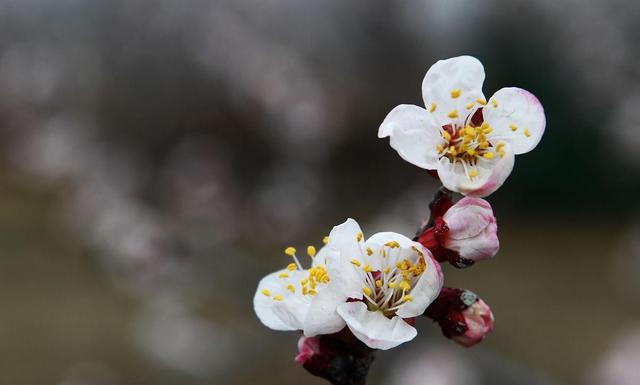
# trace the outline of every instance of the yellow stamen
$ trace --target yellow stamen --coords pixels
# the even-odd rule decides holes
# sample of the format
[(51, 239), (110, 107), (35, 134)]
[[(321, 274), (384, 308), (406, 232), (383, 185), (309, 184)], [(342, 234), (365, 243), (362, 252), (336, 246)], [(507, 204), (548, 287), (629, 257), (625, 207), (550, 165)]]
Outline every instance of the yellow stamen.
[(293, 293), (295, 293), (295, 288), (292, 284), (288, 284), (287, 287), (287, 289)]
[(362, 289), (364, 294), (368, 296), (372, 296), (371, 295), (373, 291), (370, 289), (372, 288), (367, 287), (363, 287)]
[(293, 271), (297, 269), (297, 265), (294, 263), (289, 263), (291, 264), (287, 265), (287, 269), (290, 271)]
[(466, 105), (466, 109), (468, 110), (472, 109), (475, 104), (474, 102), (471, 102)]
[(441, 145), (436, 145), (436, 149), (438, 153), (442, 153), (444, 151), (444, 147)]
[(465, 152), (468, 152), (466, 153), (472, 156), (476, 154), (476, 151), (473, 149), (469, 149)]
[(454, 146), (450, 146), (449, 151), (450, 154), (454, 156), (458, 155), (457, 154), (457, 151), (455, 147)]
[(391, 282), (388, 284), (389, 288), (395, 288), (396, 286), (396, 282)]
[(283, 272), (279, 274), (278, 277), (281, 278), (288, 278), (289, 276), (290, 275), (286, 272)]
[(404, 297), (403, 295), (402, 301), (405, 302), (411, 302), (413, 301), (413, 297), (410, 295), (405, 295)]
[(442, 132), (442, 136), (446, 141), (450, 141), (451, 139), (451, 135), (448, 131), (444, 130)]
[(368, 273), (373, 271), (372, 267), (368, 264), (365, 264), (365, 266), (363, 268), (364, 271)]
[(264, 295), (267, 296), (271, 296), (271, 292), (268, 289), (264, 289), (260, 292)]
[(371, 256), (373, 253), (373, 251), (371, 247), (367, 247), (366, 250), (368, 256)]
[(482, 156), (486, 159), (489, 160), (493, 159), (495, 155), (493, 155), (495, 154), (491, 152), (487, 152)]
[(381, 288), (383, 284), (382, 280), (376, 280), (375, 283), (377, 288)]
[(436, 103), (432, 103), (430, 107), (430, 111), (431, 113), (435, 112), (437, 108), (437, 104)]
[(362, 240), (363, 236), (363, 233), (362, 232), (358, 232), (357, 235), (357, 240), (358, 242)]
[(327, 244), (329, 242), (329, 238), (328, 236), (324, 236), (322, 242), (324, 243), (322, 244)]
[(384, 273), (388, 274), (391, 270), (391, 268), (387, 266), (388, 267), (386, 267), (383, 269)]
[(461, 90), (459, 89), (455, 89), (451, 91), (451, 97), (454, 99), (458, 98), (461, 94)]
[(307, 247), (307, 253), (310, 257), (314, 257), (316, 255), (317, 251), (315, 247), (311, 245)]
[(399, 283), (399, 288), (406, 291), (410, 290), (411, 287), (409, 282), (407, 281), (403, 281)]
[(491, 101), (494, 108), (497, 108), (498, 106), (498, 102), (494, 99)]
[(449, 118), (454, 119), (459, 117), (458, 112), (457, 110), (452, 110), (448, 115)]
[(525, 128), (524, 133), (524, 134), (526, 137), (530, 137), (531, 136), (530, 132), (528, 128)]
[(355, 259), (353, 259), (350, 261), (351, 263), (352, 264), (359, 267), (361, 266), (361, 262)]
[(487, 104), (487, 103), (486, 99), (481, 98), (477, 98), (479, 99), (476, 99), (476, 103), (477, 102), (482, 105), (483, 105), (483, 106)]
[(474, 127), (468, 126), (465, 128), (465, 132), (467, 136), (468, 135), (472, 137), (471, 139), (476, 135), (476, 131)]
[(511, 131), (515, 132), (518, 128), (517, 125), (513, 124), (510, 124), (509, 127), (511, 130)]
[(283, 297), (281, 295), (277, 294), (274, 297), (273, 295), (273, 299), (277, 301), (283, 301)]
[(287, 247), (284, 252), (288, 255), (290, 256), (294, 256), (296, 252), (296, 250), (295, 248), (290, 246), (291, 247)]
[(477, 169), (474, 169), (469, 172), (469, 175), (471, 178), (479, 176), (477, 175), (479, 174)]

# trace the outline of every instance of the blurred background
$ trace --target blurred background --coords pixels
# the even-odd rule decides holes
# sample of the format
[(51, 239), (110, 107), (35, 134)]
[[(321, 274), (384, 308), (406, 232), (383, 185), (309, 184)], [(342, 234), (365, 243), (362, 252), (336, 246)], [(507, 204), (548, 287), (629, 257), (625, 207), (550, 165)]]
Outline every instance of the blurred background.
[(389, 229), (411, 236), (427, 213), (428, 202), (438, 186), (424, 171), (403, 161), (376, 132), (385, 115), (398, 103), (422, 104), (420, 84), (429, 66), (439, 59), (465, 54), (477, 56), (486, 66), (485, 95), (505, 86), (520, 86), (538, 95), (547, 113), (547, 131), (535, 152), (518, 157), (513, 174), (498, 192), (489, 197), (500, 223), (501, 253), (493, 260), (462, 271), (445, 266), (446, 285), (472, 289), (491, 305), (497, 319), (495, 332), (480, 346), (466, 350), (445, 339), (429, 320), (419, 320), (420, 335), (412, 343), (378, 354), (371, 378), (375, 384), (414, 385), (552, 384), (637, 385), (640, 381), (640, 195), (640, 2), (629, 0), (503, 0), (355, 1), (145, 0), (0, 0), (0, 330), (0, 384), (121, 385), (219, 384), (324, 384), (295, 364), (297, 334), (274, 332), (260, 325), (250, 302), (259, 278), (289, 262), (281, 251), (287, 246), (320, 245), (323, 236), (349, 216), (358, 219), (367, 234)]

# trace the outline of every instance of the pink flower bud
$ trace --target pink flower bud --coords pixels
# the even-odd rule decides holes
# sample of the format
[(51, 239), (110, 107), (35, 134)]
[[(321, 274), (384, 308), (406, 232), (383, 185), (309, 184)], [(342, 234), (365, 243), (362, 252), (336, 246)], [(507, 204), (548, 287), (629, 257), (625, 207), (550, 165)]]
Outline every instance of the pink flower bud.
[(452, 336), (451, 339), (466, 347), (470, 347), (480, 342), (493, 330), (494, 318), (489, 306), (481, 299), (479, 297), (475, 303), (461, 313), (467, 328), (467, 330), (463, 334), (456, 336)]
[(449, 288), (443, 288), (438, 298), (430, 305), (425, 314), (440, 325), (444, 335), (449, 338), (466, 347), (470, 347), (482, 341), (493, 329), (494, 317), (488, 305), (474, 293), (468, 290)]
[(499, 250), (499, 241), (497, 235), (497, 224), (490, 203), (480, 198), (465, 197), (447, 209), (443, 216), (434, 218), (435, 225), (427, 229), (418, 237), (418, 241), (428, 248), (439, 261), (448, 261), (456, 267), (466, 267), (480, 260), (488, 259), (494, 256)]

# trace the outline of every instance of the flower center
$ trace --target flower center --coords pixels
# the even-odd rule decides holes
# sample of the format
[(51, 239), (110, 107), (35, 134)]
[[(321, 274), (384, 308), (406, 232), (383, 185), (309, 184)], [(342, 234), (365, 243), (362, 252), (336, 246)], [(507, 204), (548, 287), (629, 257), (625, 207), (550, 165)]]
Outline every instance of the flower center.
[(480, 175), (477, 166), (483, 162), (488, 162), (495, 158), (496, 154), (501, 157), (505, 156), (504, 142), (493, 143), (488, 136), (492, 133), (493, 129), (486, 121), (479, 124), (474, 124), (473, 119), (468, 118), (465, 126), (459, 126), (455, 124), (451, 124), (444, 126), (440, 130), (444, 143), (436, 145), (436, 149), (441, 158), (446, 157), (455, 167), (457, 163), (461, 164), (465, 173), (470, 180)]
[[(363, 264), (356, 259), (351, 259), (352, 264), (362, 276), (364, 282), (362, 291), (363, 299), (370, 311), (382, 311), (384, 315), (390, 318), (394, 316), (399, 308), (406, 303), (414, 300), (410, 293), (420, 277), (427, 269), (424, 254), (415, 247), (411, 247), (415, 254), (413, 258), (394, 258), (393, 253), (399, 253), (401, 247), (397, 241), (389, 241), (378, 251), (381, 255), (383, 262), (382, 270), (373, 270), (369, 264)], [(370, 256), (374, 253), (373, 249), (367, 248), (366, 252)], [(391, 261), (397, 261), (394, 265)], [(417, 261), (412, 263), (411, 259)]]

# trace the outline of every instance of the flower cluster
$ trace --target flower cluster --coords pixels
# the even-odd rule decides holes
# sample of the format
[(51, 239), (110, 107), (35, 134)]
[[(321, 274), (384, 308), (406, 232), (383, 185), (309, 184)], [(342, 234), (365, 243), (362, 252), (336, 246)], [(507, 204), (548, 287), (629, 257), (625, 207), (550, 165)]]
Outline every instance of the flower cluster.
[[(335, 384), (363, 383), (375, 349), (391, 349), (416, 337), (416, 317), (425, 315), (437, 323), (445, 336), (467, 347), (482, 341), (493, 328), (493, 315), (488, 305), (469, 290), (443, 287), (444, 278), (440, 263), (447, 262), (457, 268), (468, 267), (479, 261), (490, 259), (498, 252), (497, 222), (490, 204), (482, 198), (497, 190), (512, 171), (515, 155), (531, 151), (540, 140), (545, 128), (545, 116), (540, 102), (529, 92), (516, 88), (502, 88), (486, 101), (482, 92), (484, 69), (477, 59), (467, 56), (438, 61), (428, 71), (421, 86), (427, 108), (402, 104), (391, 111), (379, 127), (379, 138), (390, 137), (390, 144), (405, 160), (427, 170), (444, 184), (430, 204), (430, 218), (413, 239), (394, 232), (380, 232), (366, 239), (357, 221), (350, 219), (335, 227), (324, 240), (325, 245), (319, 250), (312, 246), (306, 248), (311, 262), (306, 269), (292, 246), (284, 251), (292, 260), (287, 266), (266, 276), (260, 281), (253, 301), (256, 314), (263, 324), (275, 330), (297, 330), (302, 332), (297, 360), (312, 374), (324, 377)], [(454, 201), (454, 193), (462, 194), (464, 198)]]

